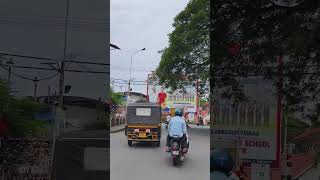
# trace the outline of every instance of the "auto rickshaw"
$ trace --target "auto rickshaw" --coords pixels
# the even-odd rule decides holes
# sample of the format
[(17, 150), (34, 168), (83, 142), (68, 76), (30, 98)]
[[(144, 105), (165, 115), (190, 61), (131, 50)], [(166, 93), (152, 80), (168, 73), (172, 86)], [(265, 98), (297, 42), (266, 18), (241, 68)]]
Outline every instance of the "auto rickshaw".
[(158, 147), (160, 146), (161, 136), (161, 109), (159, 105), (155, 103), (132, 103), (127, 105), (126, 124), (125, 133), (127, 137), (128, 143), (130, 147), (134, 141), (155, 142)]

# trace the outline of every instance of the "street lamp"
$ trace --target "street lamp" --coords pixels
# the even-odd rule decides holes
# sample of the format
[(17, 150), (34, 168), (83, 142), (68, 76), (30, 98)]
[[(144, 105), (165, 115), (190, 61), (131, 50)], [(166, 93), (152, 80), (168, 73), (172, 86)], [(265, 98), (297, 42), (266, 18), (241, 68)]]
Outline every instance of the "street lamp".
[(130, 87), (131, 83), (131, 79), (132, 69), (132, 64), (133, 56), (139, 52), (142, 51), (146, 50), (146, 48), (144, 48), (135, 52), (131, 55), (130, 67), (130, 71), (129, 86), (129, 91), (131, 91), (131, 85)]
[(130, 68), (130, 75), (128, 85), (127, 100), (127, 104), (129, 104), (129, 95), (130, 97), (129, 93), (131, 92), (131, 80), (132, 68), (132, 64), (133, 56), (141, 51), (147, 50), (145, 49), (147, 48), (143, 48), (135, 52), (131, 55)]
[(110, 50), (121, 50), (118, 46), (110, 43), (110, 47), (115, 48)]

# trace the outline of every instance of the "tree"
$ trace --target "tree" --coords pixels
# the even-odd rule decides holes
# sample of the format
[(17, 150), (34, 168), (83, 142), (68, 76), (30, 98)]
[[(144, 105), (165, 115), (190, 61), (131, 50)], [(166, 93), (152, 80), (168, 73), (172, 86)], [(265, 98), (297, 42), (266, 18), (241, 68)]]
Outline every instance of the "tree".
[(4, 82), (0, 81), (0, 113), (5, 115), (9, 121), (9, 131), (10, 135), (15, 136), (36, 135), (39, 131), (41, 129), (45, 127), (46, 123), (34, 119), (34, 113), (38, 111), (40, 107), (40, 104), (26, 98), (17, 98), (10, 95), (7, 86)]
[[(319, 83), (319, 63), (320, 52), (318, 44), (320, 40), (319, 32), (320, 18), (319, 14), (320, 6), (318, 0), (300, 0), (293, 3), (286, 3), (282, 1), (265, 0), (257, 1), (243, 0), (245, 1), (236, 1), (227, 0), (225, 1), (215, 1), (212, 5), (210, 11), (211, 20), (210, 35), (210, 62), (212, 63), (210, 67), (210, 88), (212, 95), (215, 89), (221, 89), (228, 86), (241, 90), (239, 86), (239, 78), (251, 76), (260, 76), (273, 81), (278, 91), (283, 94), (286, 112), (294, 112), (301, 111), (305, 118), (312, 120), (315, 123), (318, 119), (320, 113), (319, 96), (317, 95), (320, 90)], [(283, 89), (279, 88), (277, 58), (280, 55), (284, 55), (285, 59), (283, 67)], [(243, 94), (232, 94), (232, 91), (229, 97), (235, 99), (243, 97)], [(233, 47), (238, 47), (235, 51)]]
[(200, 90), (204, 91), (208, 87), (209, 69), (209, 0), (191, 0), (185, 9), (176, 16), (173, 23), (174, 31), (169, 36), (169, 46), (162, 51), (161, 61), (156, 71), (156, 74), (159, 78), (159, 82), (167, 87), (169, 87), (173, 90), (182, 89), (186, 86), (195, 85), (197, 80), (200, 80), (200, 87), (204, 87)]
[(115, 91), (111, 88), (110, 93), (111, 91), (111, 100), (114, 105), (121, 105), (123, 102), (122, 97), (124, 96), (120, 93), (113, 92)]

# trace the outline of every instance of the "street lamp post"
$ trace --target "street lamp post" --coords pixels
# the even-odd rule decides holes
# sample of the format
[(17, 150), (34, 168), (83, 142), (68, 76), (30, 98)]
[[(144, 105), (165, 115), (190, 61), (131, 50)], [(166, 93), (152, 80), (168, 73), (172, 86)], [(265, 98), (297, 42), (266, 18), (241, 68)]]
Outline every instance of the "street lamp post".
[(131, 55), (130, 67), (130, 71), (129, 84), (129, 92), (131, 89), (131, 81), (132, 67), (133, 56), (139, 52), (142, 51), (146, 50), (146, 48), (144, 48), (142, 49), (138, 51), (137, 51)]
[(130, 77), (129, 75), (128, 89), (127, 100), (127, 105), (129, 102), (129, 97), (130, 95), (129, 94), (131, 90), (131, 80), (132, 70), (132, 66), (133, 56), (139, 52), (142, 51), (146, 50), (146, 48), (144, 48), (135, 52), (131, 55), (130, 68), (130, 75), (129, 73)]

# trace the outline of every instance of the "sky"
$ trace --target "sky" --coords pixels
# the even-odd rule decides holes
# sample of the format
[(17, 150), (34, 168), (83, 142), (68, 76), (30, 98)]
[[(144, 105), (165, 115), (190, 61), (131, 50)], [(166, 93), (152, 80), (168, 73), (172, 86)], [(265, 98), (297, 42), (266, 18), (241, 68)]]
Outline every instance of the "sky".
[(172, 26), (175, 16), (185, 8), (189, 0), (111, 0), (110, 6), (110, 42), (118, 46), (122, 50), (113, 50), (110, 52), (111, 70), (111, 84), (114, 79), (114, 87), (115, 91), (124, 91), (128, 89), (128, 85), (124, 82), (129, 80), (130, 64), (131, 55), (135, 52), (143, 48), (147, 48), (145, 51), (141, 51), (133, 56), (132, 67), (132, 78), (135, 83), (140, 85), (133, 85), (132, 90), (136, 92), (146, 93), (146, 87), (145, 82), (150, 71), (155, 70), (159, 63), (162, 55), (157, 52), (168, 46), (168, 34), (174, 30)]
[[(66, 0), (31, 0), (27, 1), (13, 0), (8, 1), (0, 1), (0, 52), (29, 56), (43, 57), (53, 59), (48, 61), (24, 58), (12, 57), (16, 66), (21, 66), (47, 68), (51, 69), (49, 66), (41, 63), (55, 62), (64, 55), (64, 41), (66, 6)], [(70, 0), (69, 7), (69, 15), (67, 39), (66, 54), (77, 54), (76, 61), (85, 61), (109, 64), (109, 19), (108, 15), (110, 10), (108, 2), (104, 0), (95, 0), (93, 4), (91, 0)], [(103, 72), (98, 74), (88, 73), (65, 72), (65, 85), (72, 85), (70, 92), (66, 95), (73, 96), (78, 96), (96, 99), (100, 98), (105, 99), (109, 88), (108, 66), (102, 66), (82, 64), (82, 67), (74, 63), (67, 63), (66, 67), (70, 70), (78, 70), (82, 71), (87, 70)], [(27, 69), (12, 67), (12, 73), (10, 87), (14, 95), (19, 96), (33, 96), (34, 88), (33, 78), (43, 79), (49, 77), (53, 77), (38, 82), (37, 91), (37, 96), (47, 96), (50, 88), (51, 96), (55, 91), (58, 93), (59, 76), (56, 71), (52, 71), (35, 69)], [(8, 75), (8, 69), (0, 66), (0, 78), (6, 80)], [(27, 77), (29, 80), (23, 79), (17, 76)]]

